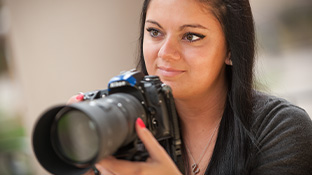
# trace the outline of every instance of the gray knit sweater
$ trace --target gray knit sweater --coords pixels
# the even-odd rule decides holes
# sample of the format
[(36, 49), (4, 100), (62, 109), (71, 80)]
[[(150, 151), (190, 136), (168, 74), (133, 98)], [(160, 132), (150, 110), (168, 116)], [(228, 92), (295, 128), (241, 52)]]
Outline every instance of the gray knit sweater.
[(255, 157), (253, 165), (254, 165), (251, 175), (312, 175), (312, 120), (304, 110), (282, 99), (260, 93), (257, 93), (255, 97), (254, 116), (252, 128), (259, 147)]

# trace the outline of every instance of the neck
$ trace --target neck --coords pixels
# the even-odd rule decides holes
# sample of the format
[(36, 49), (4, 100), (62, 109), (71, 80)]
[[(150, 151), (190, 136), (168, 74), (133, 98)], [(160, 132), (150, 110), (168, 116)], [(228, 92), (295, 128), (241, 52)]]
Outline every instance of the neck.
[[(181, 124), (182, 136), (185, 146), (187, 146), (188, 153), (185, 155), (187, 158), (187, 171), (200, 170), (199, 174), (203, 174), (206, 167), (209, 163), (211, 157), (213, 153), (214, 146), (217, 138), (218, 132), (218, 127), (223, 115), (226, 103), (227, 95), (227, 84), (225, 80), (226, 79), (222, 79), (217, 86), (210, 88), (205, 95), (197, 96), (193, 96), (189, 99), (175, 98), (175, 102), (176, 106), (180, 119)], [(196, 163), (196, 169), (191, 167)], [(215, 129), (216, 131), (214, 135)]]
[(195, 98), (190, 99), (192, 100), (188, 100), (182, 99), (184, 100), (176, 99), (175, 102), (176, 106), (180, 119), (182, 127), (182, 133), (184, 138), (193, 137), (191, 138), (202, 137), (201, 133), (203, 134), (213, 129), (218, 124), (222, 117), (225, 106), (227, 92), (226, 88), (221, 90), (219, 89), (216, 91), (201, 97)]

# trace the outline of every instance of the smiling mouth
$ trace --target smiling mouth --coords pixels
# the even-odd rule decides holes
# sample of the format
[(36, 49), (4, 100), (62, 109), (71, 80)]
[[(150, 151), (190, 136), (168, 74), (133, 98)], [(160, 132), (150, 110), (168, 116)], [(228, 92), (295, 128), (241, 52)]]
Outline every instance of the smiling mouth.
[(171, 68), (161, 67), (157, 67), (159, 74), (165, 77), (173, 77), (184, 73), (185, 71), (183, 70)]

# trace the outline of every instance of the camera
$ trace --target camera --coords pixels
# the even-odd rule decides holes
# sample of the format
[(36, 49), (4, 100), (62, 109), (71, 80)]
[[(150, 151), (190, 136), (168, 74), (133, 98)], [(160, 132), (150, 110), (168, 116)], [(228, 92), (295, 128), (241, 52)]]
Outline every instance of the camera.
[(74, 175), (83, 174), (92, 168), (95, 163), (104, 158), (112, 155), (119, 159), (124, 159), (134, 161), (145, 161), (149, 154), (135, 132), (135, 121), (139, 117), (143, 120), (146, 126), (157, 140), (161, 144), (177, 165), (181, 164), (181, 138), (178, 117), (170, 87), (162, 83), (158, 76), (144, 76), (144, 74), (135, 70), (131, 70), (114, 77), (109, 81), (107, 89), (88, 92), (84, 94), (84, 100), (78, 103), (56, 106), (49, 109), (40, 116), (34, 128), (32, 142), (35, 155), (41, 165), (48, 171), (53, 174), (59, 174)]

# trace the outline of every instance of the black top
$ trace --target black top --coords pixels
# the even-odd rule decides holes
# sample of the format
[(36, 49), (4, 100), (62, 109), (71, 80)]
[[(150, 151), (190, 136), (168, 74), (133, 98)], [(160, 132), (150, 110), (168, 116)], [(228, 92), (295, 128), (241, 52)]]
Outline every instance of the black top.
[(283, 99), (266, 95), (262, 93), (256, 93), (254, 104), (254, 112), (252, 126), (252, 130), (255, 134), (255, 138), (258, 145), (253, 164), (251, 175), (291, 175), (312, 175), (312, 120), (304, 110), (290, 103)]

